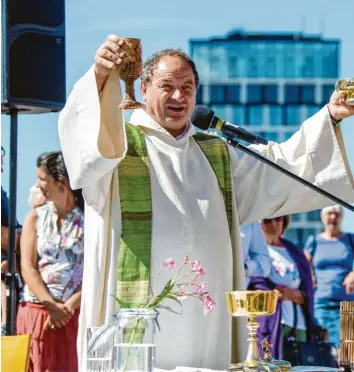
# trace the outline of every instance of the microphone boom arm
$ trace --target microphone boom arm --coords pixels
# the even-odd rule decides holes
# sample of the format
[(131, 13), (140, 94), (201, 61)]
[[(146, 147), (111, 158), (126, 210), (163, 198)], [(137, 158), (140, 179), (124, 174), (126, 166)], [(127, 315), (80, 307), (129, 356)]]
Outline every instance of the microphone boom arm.
[(274, 168), (293, 179), (299, 182), (317, 192), (339, 204), (353, 212), (354, 212), (354, 207), (348, 203), (344, 201), (322, 189), (312, 184), (306, 180), (302, 178), (283, 168), (277, 164), (257, 153), (233, 139), (227, 137), (227, 143), (232, 146), (239, 149), (248, 154), (252, 156), (266, 164)]

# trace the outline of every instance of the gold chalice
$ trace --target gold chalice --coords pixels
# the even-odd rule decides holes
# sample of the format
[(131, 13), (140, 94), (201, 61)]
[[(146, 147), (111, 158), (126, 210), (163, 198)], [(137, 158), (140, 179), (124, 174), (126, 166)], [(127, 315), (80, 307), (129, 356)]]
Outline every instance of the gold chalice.
[(346, 100), (346, 104), (349, 105), (354, 105), (354, 78), (347, 78), (345, 79), (344, 79), (337, 81), (336, 86), (336, 91), (339, 92), (345, 93), (347, 97)]
[(125, 99), (119, 106), (120, 108), (125, 109), (133, 109), (142, 108), (143, 104), (137, 102), (135, 97), (134, 86), (134, 81), (140, 77), (142, 73), (142, 49), (140, 39), (136, 38), (124, 38), (125, 43), (122, 48), (126, 54), (120, 67), (119, 72), (120, 79), (124, 81), (125, 85), (125, 91), (126, 95)]
[(257, 332), (260, 324), (256, 321), (256, 316), (263, 316), (275, 314), (278, 297), (278, 290), (268, 291), (258, 290), (256, 291), (236, 291), (226, 292), (226, 298), (230, 315), (237, 317), (247, 316), (248, 317), (249, 343), (248, 351), (246, 359), (242, 364), (244, 368), (268, 371), (280, 371), (280, 369), (272, 364), (265, 363), (259, 356), (259, 352), (257, 344)]

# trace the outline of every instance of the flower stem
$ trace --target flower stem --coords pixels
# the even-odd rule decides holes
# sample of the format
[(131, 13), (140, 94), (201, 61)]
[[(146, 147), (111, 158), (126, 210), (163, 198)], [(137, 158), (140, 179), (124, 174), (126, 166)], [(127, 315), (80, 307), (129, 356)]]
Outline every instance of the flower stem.
[(131, 335), (129, 346), (126, 357), (122, 371), (123, 372), (127, 371), (126, 370), (129, 358), (132, 345), (139, 323), (141, 319), (140, 320), (137, 316), (135, 324), (133, 331)]

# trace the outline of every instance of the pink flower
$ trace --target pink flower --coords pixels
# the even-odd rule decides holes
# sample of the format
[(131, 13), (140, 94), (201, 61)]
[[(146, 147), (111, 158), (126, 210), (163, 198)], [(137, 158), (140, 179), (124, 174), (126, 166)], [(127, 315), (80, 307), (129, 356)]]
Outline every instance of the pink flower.
[(190, 261), (191, 267), (192, 272), (197, 272), (201, 267), (200, 265), (200, 261), (199, 260), (197, 261)]
[(169, 258), (167, 259), (166, 259), (163, 265), (165, 267), (166, 267), (171, 270), (172, 269), (173, 269), (175, 265), (175, 262), (174, 258)]
[(209, 296), (206, 296), (203, 301), (204, 305), (204, 313), (205, 315), (209, 312), (213, 311), (216, 305), (215, 301)]
[(185, 256), (184, 260), (184, 264), (188, 264), (190, 262), (189, 257), (190, 256)]
[(199, 268), (196, 273), (196, 276), (204, 276), (205, 274), (205, 272), (202, 267), (199, 267)]
[(207, 287), (207, 282), (201, 282), (203, 283), (197, 284), (197, 293), (200, 295), (202, 295), (204, 291)]

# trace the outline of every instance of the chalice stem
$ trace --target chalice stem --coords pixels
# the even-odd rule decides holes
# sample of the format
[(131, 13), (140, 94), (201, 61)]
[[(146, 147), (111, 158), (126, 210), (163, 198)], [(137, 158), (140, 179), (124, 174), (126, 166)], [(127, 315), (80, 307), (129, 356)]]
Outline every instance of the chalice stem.
[(257, 332), (259, 327), (259, 323), (253, 318), (251, 317), (249, 320), (247, 328), (248, 328), (249, 332), (249, 339), (248, 337), (249, 345), (246, 359), (244, 363), (247, 367), (257, 367), (260, 361), (259, 352), (257, 342)]
[(125, 81), (125, 85), (126, 99), (124, 99), (128, 102), (135, 102), (134, 82), (134, 79), (126, 79)]

